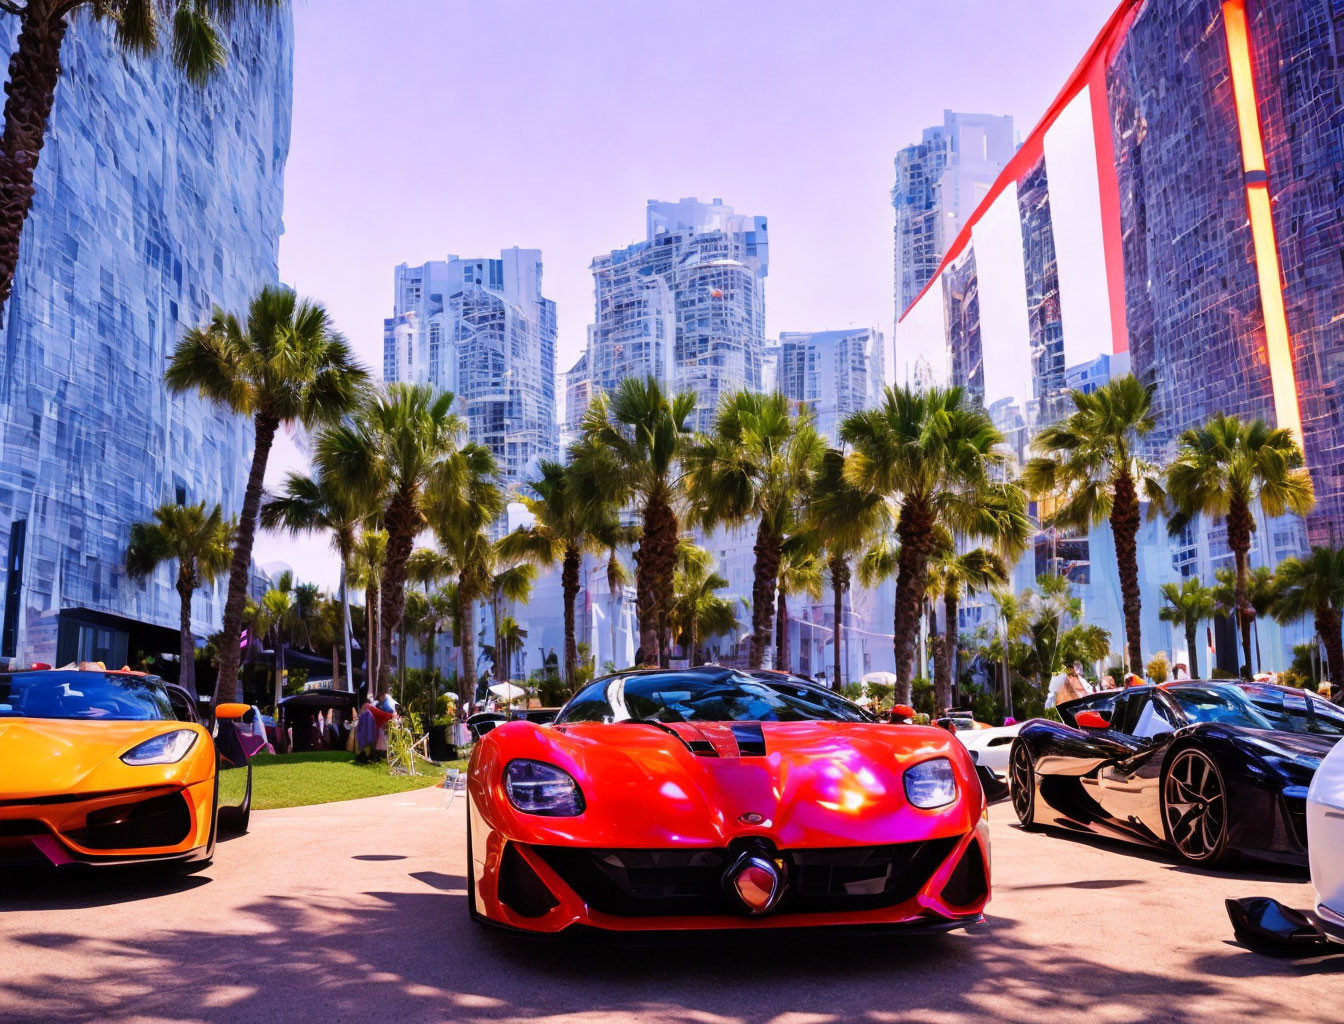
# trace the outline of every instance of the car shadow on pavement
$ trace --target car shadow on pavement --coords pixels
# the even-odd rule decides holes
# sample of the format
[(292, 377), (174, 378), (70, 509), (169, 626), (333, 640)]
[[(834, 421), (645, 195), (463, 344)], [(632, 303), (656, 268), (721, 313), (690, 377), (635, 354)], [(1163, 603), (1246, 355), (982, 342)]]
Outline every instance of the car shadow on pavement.
[[(127, 930), (117, 938), (98, 934), (58, 935), (10, 929), (10, 962), (29, 960), (39, 969), (0, 974), (0, 1019), (9, 1007), (23, 1006), (25, 1019), (61, 1019), (64, 1023), (186, 1018), (200, 1022), (381, 1020), (500, 1024), (646, 1018), (666, 1024), (770, 1024), (785, 1019), (813, 1024), (988, 1019), (1037, 1022), (1123, 1019), (1189, 1024), (1217, 1019), (1223, 1024), (1257, 1024), (1293, 1020), (1273, 990), (1229, 993), (1213, 960), (1194, 973), (1176, 960), (1156, 970), (1140, 950), (1120, 949), (1106, 959), (1077, 955), (1065, 943), (1029, 942), (1019, 921), (992, 916), (969, 932), (919, 937), (849, 937), (792, 933), (788, 938), (728, 933), (723, 943), (615, 949), (598, 941), (525, 942), (470, 924), (464, 896), (438, 890), (466, 880), (446, 876), (420, 880), (426, 891), (291, 896), (265, 893), (230, 914), (231, 931), (202, 928)], [(23, 945), (43, 949), (40, 959), (24, 958)]]
[(24, 910), (79, 909), (134, 902), (195, 889), (210, 882), (209, 877), (165, 870), (164, 865), (132, 865), (128, 866), (102, 866), (95, 868), (69, 867), (62, 868), (26, 867), (6, 872), (4, 885), (0, 892), (0, 912)]
[[(1306, 867), (1243, 860), (1230, 862), (1225, 866), (1207, 868), (1182, 862), (1175, 854), (1162, 849), (1129, 842), (1123, 839), (1065, 828), (1041, 827), (1038, 833), (1052, 839), (1059, 839), (1098, 849), (1110, 850), (1131, 857), (1162, 865), (1174, 872), (1233, 880), (1270, 882), (1301, 881), (1307, 877)], [(1021, 825), (1010, 826), (1021, 831)]]

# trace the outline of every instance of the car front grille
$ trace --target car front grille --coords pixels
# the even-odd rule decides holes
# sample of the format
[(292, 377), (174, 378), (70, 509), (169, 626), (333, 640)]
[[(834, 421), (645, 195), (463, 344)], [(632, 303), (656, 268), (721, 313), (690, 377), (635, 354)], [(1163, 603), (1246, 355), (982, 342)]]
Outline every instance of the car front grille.
[(107, 850), (173, 846), (185, 840), (191, 828), (191, 814), (182, 793), (169, 793), (133, 803), (119, 804), (88, 813), (86, 827), (70, 831), (69, 836), (74, 842), (88, 849)]
[[(617, 916), (718, 915), (740, 913), (740, 908), (722, 884), (724, 874), (742, 850), (714, 848), (688, 849), (598, 849), (538, 846), (532, 848), (591, 909)], [(787, 880), (785, 893), (776, 908), (779, 913), (811, 913), (878, 909), (902, 903), (917, 894), (960, 841), (954, 838), (875, 846), (785, 850), (774, 854), (785, 862)]]

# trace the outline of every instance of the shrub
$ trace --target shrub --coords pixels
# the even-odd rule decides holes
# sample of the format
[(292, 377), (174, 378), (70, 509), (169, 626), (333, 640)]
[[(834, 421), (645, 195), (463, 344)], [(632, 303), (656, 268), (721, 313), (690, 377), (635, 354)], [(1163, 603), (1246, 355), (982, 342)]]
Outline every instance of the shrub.
[(924, 678), (917, 678), (912, 681), (912, 703), (915, 710), (928, 716), (933, 716), (942, 710), (935, 707), (934, 687), (932, 682)]
[(1145, 671), (1148, 678), (1159, 684), (1166, 682), (1171, 674), (1167, 658), (1164, 652), (1159, 652), (1146, 664)]

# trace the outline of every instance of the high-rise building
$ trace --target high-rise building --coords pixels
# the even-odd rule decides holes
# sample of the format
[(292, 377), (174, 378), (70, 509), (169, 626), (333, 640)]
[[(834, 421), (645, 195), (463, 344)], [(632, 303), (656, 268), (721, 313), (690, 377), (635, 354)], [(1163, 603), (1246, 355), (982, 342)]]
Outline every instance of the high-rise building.
[(554, 302), (542, 296), (542, 261), (539, 249), (504, 249), (498, 259), (450, 257), (416, 266), (401, 264), (394, 271), (394, 315), (384, 321), (384, 380), (424, 383), (453, 392), (466, 419), (471, 439), (492, 449), (506, 482), (525, 482), (538, 460), (555, 457), (558, 450), (555, 347), (556, 313)]
[[(194, 397), (171, 397), (163, 387), (164, 366), (183, 333), (208, 318), (212, 305), (243, 313), (252, 294), (277, 278), (292, 91), (292, 24), (288, 13), (242, 15), (229, 27), (229, 62), (204, 88), (190, 83), (161, 56), (124, 56), (108, 23), (75, 18), (62, 47), (63, 70), (40, 163), (0, 349), (0, 546), (4, 612), (0, 655), (53, 662), (92, 658), (119, 667), (142, 652), (176, 652), (179, 603), (168, 566), (144, 583), (128, 578), (124, 565), (130, 526), (167, 501), (221, 503), (230, 516), (240, 510), (252, 446), (250, 424)], [(193, 625), (199, 636), (219, 627), (223, 583), (193, 599)], [(6, 18), (0, 44), (6, 57), (12, 50), (17, 18)]]
[(737, 214), (718, 198), (707, 204), (690, 197), (674, 203), (652, 200), (648, 202), (645, 240), (593, 259), (595, 322), (590, 328), (587, 356), (591, 393), (609, 391), (626, 377), (651, 377), (675, 389), (695, 392), (697, 399), (694, 427), (708, 428), (721, 394), (745, 387), (760, 390), (765, 326), (764, 279), (768, 271), (767, 219)]
[(774, 389), (794, 401), (807, 406), (814, 413), (817, 430), (833, 444), (837, 442), (840, 424), (850, 413), (874, 406), (880, 399), (883, 383), (882, 333), (872, 328), (853, 328), (846, 330), (781, 333), (777, 346), (772, 347), (775, 358)]
[[(894, 242), (896, 314), (898, 318), (935, 274), (947, 249), (1014, 152), (1015, 140), (1012, 116), (961, 113), (945, 110), (943, 123), (923, 130), (921, 141), (899, 151), (894, 160), (895, 180), (890, 196), (895, 212)], [(930, 370), (918, 365), (920, 353), (905, 354), (898, 347), (896, 369), (899, 383), (922, 383)]]
[[(1014, 408), (1032, 428), (1055, 415), (1052, 397), (1075, 382), (1094, 384), (1101, 357), (1112, 375), (1132, 371), (1156, 387), (1153, 455), (1169, 457), (1176, 434), (1219, 411), (1267, 420), (1299, 435), (1316, 489), (1318, 506), (1305, 525), (1313, 543), (1344, 538), (1344, 297), (1344, 194), (1337, 182), (1344, 163), (1344, 99), (1328, 83), (1337, 80), (1335, 10), (1326, 0), (1123, 0), (1062, 90), (950, 246), (931, 284), (904, 310), (897, 331), (898, 347), (942, 354), (941, 373), (977, 393), (988, 407)], [(1212, 569), (1231, 563), (1223, 526), (1209, 523), (1167, 547), (1140, 552), (1149, 585), (1174, 575), (1212, 577)], [(1305, 542), (1303, 524), (1286, 518), (1258, 529), (1251, 562), (1270, 565)], [(1144, 593), (1145, 637), (1161, 635), (1156, 599)]]

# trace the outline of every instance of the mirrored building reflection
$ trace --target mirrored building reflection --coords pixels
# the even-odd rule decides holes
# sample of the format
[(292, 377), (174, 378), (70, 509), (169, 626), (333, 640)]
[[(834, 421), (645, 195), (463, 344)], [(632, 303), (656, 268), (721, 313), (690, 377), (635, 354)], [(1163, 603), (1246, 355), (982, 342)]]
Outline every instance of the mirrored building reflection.
[[(128, 57), (115, 45), (111, 25), (76, 17), (62, 46), (63, 67), (12, 294), (5, 313), (0, 365), (0, 581), (4, 597), (0, 655), (51, 662), (91, 659), (120, 667), (139, 652), (176, 651), (179, 601), (167, 566), (145, 583), (128, 579), (123, 566), (130, 527), (165, 502), (220, 502), (230, 516), (238, 514), (252, 450), (250, 424), (191, 397), (170, 397), (161, 383), (166, 362), (182, 333), (205, 320), (214, 304), (239, 313), (258, 289), (277, 280), (285, 166), (290, 138), (293, 39), (290, 15), (241, 15), (228, 30), (228, 65), (204, 87), (188, 84), (163, 56)], [(212, 591), (197, 592), (191, 610), (198, 637), (220, 628), (223, 581)], [(0, 43), (7, 58), (18, 20), (6, 17)]]

